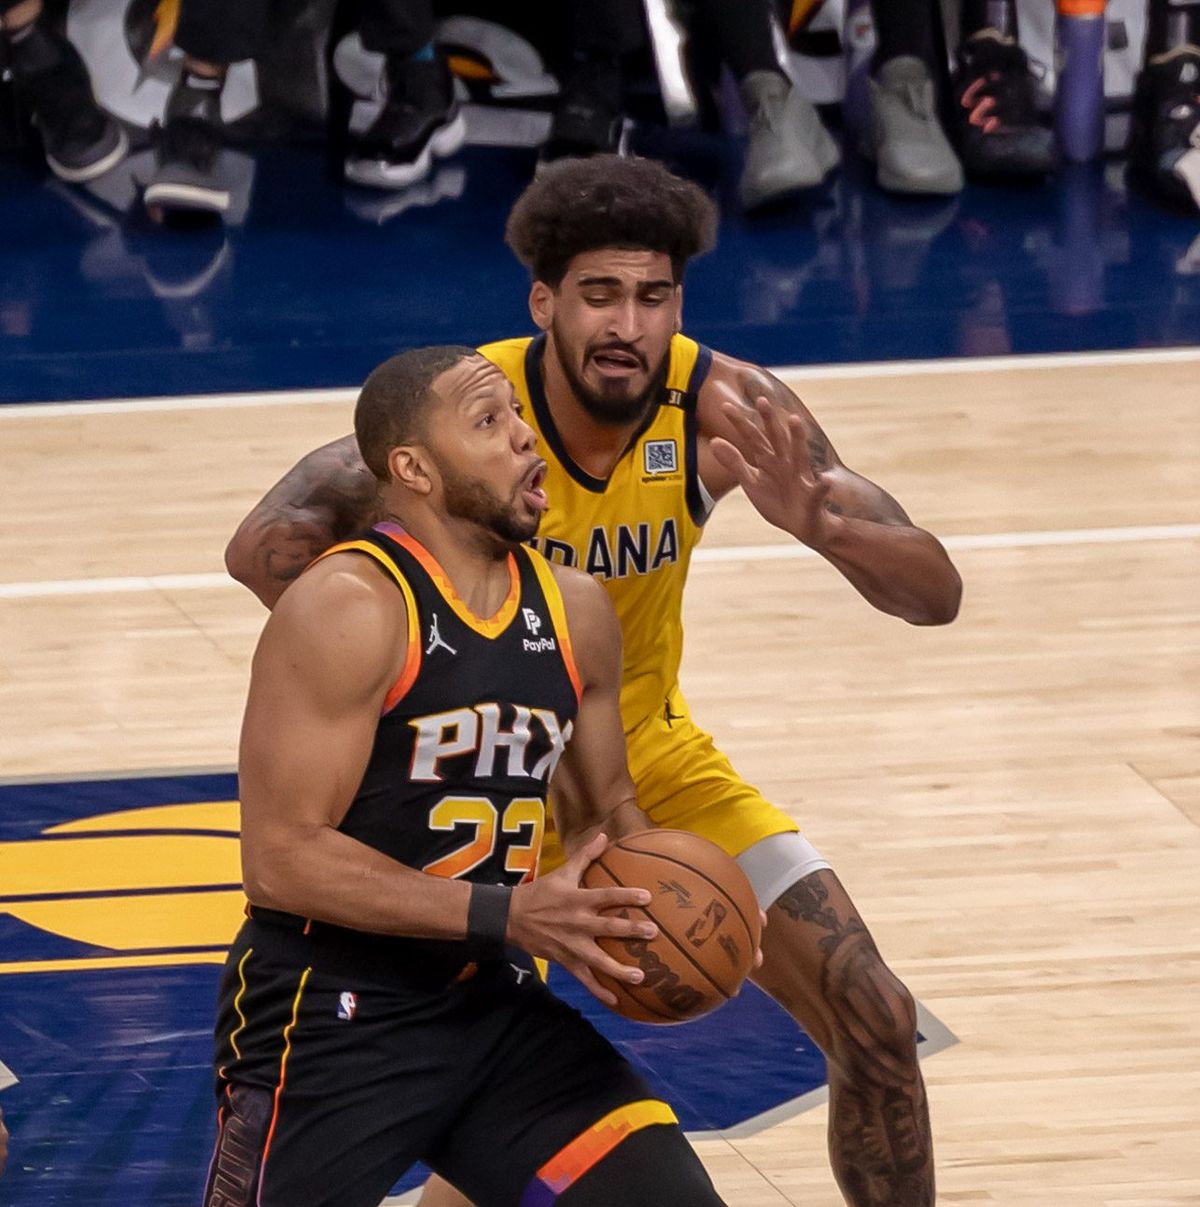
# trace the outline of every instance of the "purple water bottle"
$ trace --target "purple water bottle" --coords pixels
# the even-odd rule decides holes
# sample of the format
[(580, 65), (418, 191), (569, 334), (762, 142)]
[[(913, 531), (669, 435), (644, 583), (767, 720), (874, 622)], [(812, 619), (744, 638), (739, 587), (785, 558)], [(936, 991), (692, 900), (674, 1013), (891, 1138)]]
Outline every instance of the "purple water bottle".
[(1056, 58), (1057, 80), (1055, 104), (1055, 129), (1064, 158), (1074, 162), (1088, 162), (1101, 154), (1104, 143), (1104, 106), (1103, 63), (1106, 41), (1105, 0), (1056, 0)]

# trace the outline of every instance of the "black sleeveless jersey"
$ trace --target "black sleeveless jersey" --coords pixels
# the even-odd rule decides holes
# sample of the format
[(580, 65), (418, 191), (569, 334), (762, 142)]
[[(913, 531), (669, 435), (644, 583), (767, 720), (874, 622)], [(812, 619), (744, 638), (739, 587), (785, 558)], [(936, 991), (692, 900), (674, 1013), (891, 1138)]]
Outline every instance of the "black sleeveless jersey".
[(510, 591), (498, 613), (485, 621), (470, 613), (430, 552), (396, 525), (382, 524), (366, 535), (329, 551), (357, 550), (377, 560), (405, 595), (409, 621), (407, 662), (386, 698), (368, 767), (339, 830), (420, 871), (483, 883), (515, 885), (534, 876), (544, 823), (547, 784), (569, 739), (579, 702), (579, 685), (561, 596), (545, 559), (524, 545), (509, 555)]
[[(383, 524), (326, 552), (356, 551), (375, 559), (404, 595), (408, 619), (406, 663), (385, 699), (368, 765), (339, 831), (413, 868), (439, 876), (515, 886), (534, 877), (544, 831), (547, 784), (571, 735), (581, 693), (561, 596), (546, 560), (524, 545), (509, 555), (510, 591), (499, 611), (487, 621), (472, 615), (430, 552), (397, 525)], [(444, 984), (471, 959), (467, 943), (371, 934), (257, 907), (248, 910), (253, 944), (287, 958), (360, 978)]]

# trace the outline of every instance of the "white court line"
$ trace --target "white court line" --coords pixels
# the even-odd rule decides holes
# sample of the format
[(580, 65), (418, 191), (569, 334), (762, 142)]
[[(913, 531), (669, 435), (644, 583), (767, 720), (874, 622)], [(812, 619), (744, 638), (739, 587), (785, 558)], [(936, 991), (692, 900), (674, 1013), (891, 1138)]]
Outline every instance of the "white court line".
[(1190, 362), (1200, 360), (1200, 347), (1071, 353), (1012, 355), (989, 357), (858, 363), (835, 365), (798, 365), (774, 367), (770, 370), (774, 375), (807, 379), (864, 379), (893, 376), (946, 375), (1026, 369), (1048, 369)]
[(355, 401), (359, 392), (358, 388), (336, 387), (327, 389), (185, 396), (98, 400), (89, 402), (0, 404), (0, 420), (36, 417), (54, 417), (133, 413), (185, 411), (331, 403), (351, 404)]
[[(992, 357), (850, 363), (831, 365), (798, 365), (773, 367), (771, 373), (798, 379), (868, 379), (893, 376), (945, 375), (1027, 369), (1044, 369), (1170, 363), (1200, 361), (1200, 347), (1077, 353), (1012, 355)], [(0, 420), (22, 418), (219, 409), (354, 402), (358, 393), (358, 387), (333, 387), (323, 389), (128, 399), (111, 399), (88, 402), (0, 404)]]
[[(1191, 539), (1200, 537), (1200, 524), (1169, 525), (957, 535), (940, 538), (943, 545), (950, 550), (1009, 549)], [(796, 542), (777, 544), (699, 548), (693, 555), (693, 561), (699, 563), (722, 563), (745, 560), (750, 561), (783, 560), (818, 556), (814, 551)]]
[[(1058, 546), (1200, 539), (1200, 524), (1170, 525), (964, 535), (945, 537), (942, 542), (950, 550), (1014, 549)], [(60, 580), (38, 580), (0, 584), (0, 599), (27, 599), (108, 594), (127, 592), (178, 591), (242, 587), (224, 572)], [(817, 556), (812, 550), (795, 542), (765, 545), (748, 545), (700, 548), (693, 555), (693, 562), (710, 564), (749, 561), (789, 560)]]

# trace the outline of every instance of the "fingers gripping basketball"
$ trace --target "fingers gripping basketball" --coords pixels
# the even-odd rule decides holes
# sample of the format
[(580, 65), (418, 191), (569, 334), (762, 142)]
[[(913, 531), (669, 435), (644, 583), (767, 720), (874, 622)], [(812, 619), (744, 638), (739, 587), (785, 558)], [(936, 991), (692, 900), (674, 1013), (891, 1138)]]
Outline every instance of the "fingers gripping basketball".
[(712, 843), (688, 832), (656, 829), (631, 834), (608, 848), (586, 868), (581, 884), (590, 888), (620, 886), (645, 888), (654, 895), (645, 908), (623, 908), (614, 912), (629, 918), (642, 913), (659, 927), (657, 939), (601, 938), (597, 942), (612, 957), (645, 973), (640, 985), (624, 985), (598, 972), (597, 979), (617, 997), (617, 1012), (633, 1020), (656, 1024), (677, 1023), (702, 1016), (735, 995), (753, 966), (760, 936), (759, 910), (751, 886), (737, 863)]

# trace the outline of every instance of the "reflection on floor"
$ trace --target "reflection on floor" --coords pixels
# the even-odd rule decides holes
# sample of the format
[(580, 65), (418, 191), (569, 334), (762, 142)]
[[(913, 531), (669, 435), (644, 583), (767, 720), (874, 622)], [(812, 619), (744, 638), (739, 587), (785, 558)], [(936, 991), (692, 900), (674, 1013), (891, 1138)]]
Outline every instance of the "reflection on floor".
[[(435, 175), (401, 194), (348, 189), (317, 150), (282, 146), (239, 157), (243, 183), (228, 230), (162, 231), (143, 218), (136, 197), (149, 172), (150, 151), (142, 150), (88, 191), (62, 185), (24, 161), (0, 163), (0, 220), (9, 244), (0, 271), (0, 402), (354, 384), (395, 349), (432, 342), (477, 342), (528, 331), (524, 274), (501, 241), (505, 214), (534, 167), (530, 150), (478, 146), (443, 164)], [(690, 334), (722, 349), (772, 365), (1167, 345), (1200, 340), (1200, 220), (1163, 211), (1126, 188), (1121, 164), (1078, 166), (1043, 186), (1003, 189), (969, 186), (960, 198), (938, 201), (888, 198), (853, 158), (839, 178), (804, 200), (764, 217), (744, 218), (734, 202), (737, 152), (708, 136), (695, 135), (654, 149), (709, 187), (722, 205), (721, 243), (688, 274), (686, 317)]]

